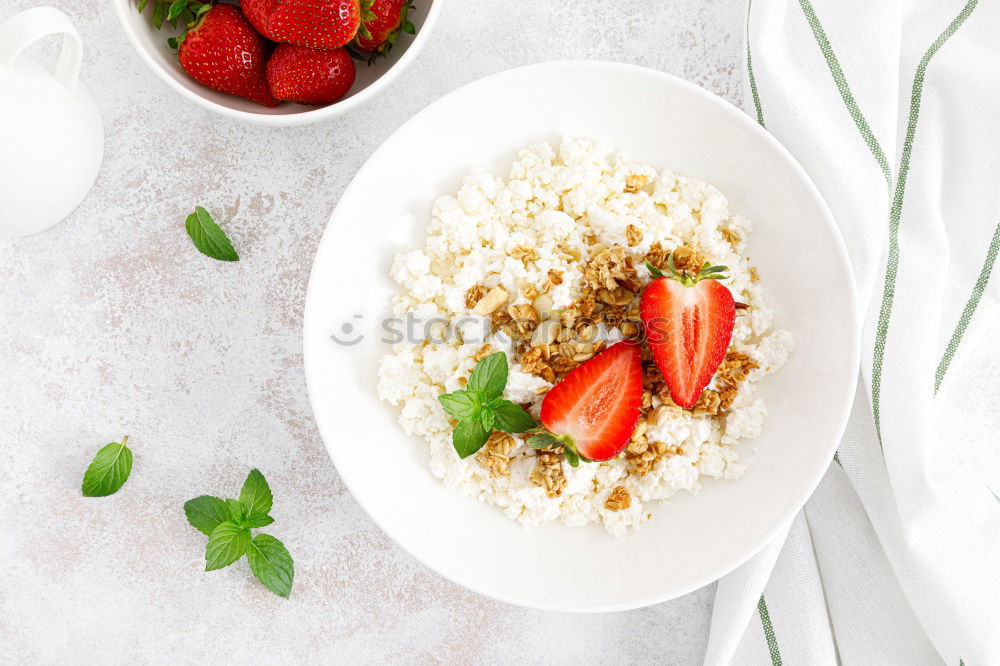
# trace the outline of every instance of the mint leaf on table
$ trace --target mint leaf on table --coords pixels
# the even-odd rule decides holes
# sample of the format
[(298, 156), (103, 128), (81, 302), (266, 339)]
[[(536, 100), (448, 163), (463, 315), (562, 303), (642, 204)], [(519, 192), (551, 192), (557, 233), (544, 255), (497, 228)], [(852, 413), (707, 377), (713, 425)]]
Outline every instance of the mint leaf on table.
[(278, 539), (266, 534), (258, 534), (250, 543), (247, 552), (248, 562), (253, 573), (266, 588), (278, 595), (285, 598), (289, 596), (294, 576), (294, 568), (293, 561), (288, 551)]
[(247, 514), (247, 509), (238, 500), (232, 499), (226, 499), (225, 501), (227, 506), (228, 518), (238, 524), (242, 524)]
[(275, 521), (270, 515), (260, 514), (255, 514), (247, 517), (242, 523), (248, 527), (255, 528), (263, 527), (271, 524)]
[(221, 523), (230, 519), (228, 507), (225, 500), (217, 497), (204, 495), (190, 500), (184, 504), (184, 510), (190, 524), (200, 531), (207, 535), (211, 535), (212, 531)]
[(260, 471), (256, 469), (252, 469), (241, 490), (239, 501), (247, 510), (249, 516), (266, 516), (272, 508), (273, 498), (267, 482)]
[(246, 552), (251, 540), (250, 529), (242, 526), (232, 521), (226, 521), (217, 525), (209, 537), (206, 549), (206, 571), (216, 570), (228, 566), (242, 557)]
[(452, 438), (454, 448), (462, 459), (480, 451), (495, 429), (511, 433), (520, 433), (530, 430), (536, 426), (534, 419), (520, 406), (501, 397), (506, 386), (509, 372), (506, 354), (497, 352), (479, 361), (471, 373), (465, 389), (438, 396), (443, 409), (457, 420)]
[(110, 443), (100, 449), (85, 472), (82, 483), (82, 495), (88, 497), (101, 497), (113, 494), (119, 490), (129, 478), (132, 467), (133, 458), (131, 450), (127, 448), (128, 435), (122, 438), (122, 443), (114, 442)]
[(186, 223), (186, 230), (196, 248), (205, 255), (221, 261), (238, 261), (239, 257), (225, 233), (202, 206), (197, 206), (194, 213), (188, 216)]
[(190, 525), (209, 536), (205, 551), (206, 571), (221, 569), (237, 561), (245, 554), (254, 574), (266, 588), (286, 599), (290, 594), (294, 572), (292, 558), (282, 543), (272, 536), (260, 534), (253, 536), (252, 529), (270, 525), (275, 521), (269, 514), (273, 504), (273, 497), (267, 481), (259, 470), (252, 469), (242, 487), (239, 500), (204, 495), (185, 502), (184, 510)]

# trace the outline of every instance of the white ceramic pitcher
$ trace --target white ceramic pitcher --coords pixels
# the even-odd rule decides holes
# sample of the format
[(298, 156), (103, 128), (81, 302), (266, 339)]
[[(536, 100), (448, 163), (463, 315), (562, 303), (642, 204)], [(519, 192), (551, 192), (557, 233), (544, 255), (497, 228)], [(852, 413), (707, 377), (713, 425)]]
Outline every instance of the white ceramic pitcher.
[[(104, 133), (99, 112), (91, 97), (78, 81), (82, 58), (82, 44), (78, 32), (65, 14), (51, 7), (38, 7), (17, 14), (0, 26), (0, 238), (22, 236), (38, 232), (53, 226), (76, 208), (94, 184), (102, 160)], [(20, 53), (34, 42), (53, 34), (64, 34), (61, 55), (53, 73)]]

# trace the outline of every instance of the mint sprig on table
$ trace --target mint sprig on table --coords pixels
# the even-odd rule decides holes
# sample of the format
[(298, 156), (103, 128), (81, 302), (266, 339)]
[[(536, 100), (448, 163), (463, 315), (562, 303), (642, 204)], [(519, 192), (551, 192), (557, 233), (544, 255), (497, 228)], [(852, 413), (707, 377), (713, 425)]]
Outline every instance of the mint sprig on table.
[(522, 407), (501, 397), (507, 382), (509, 371), (507, 357), (503, 352), (496, 352), (479, 361), (469, 378), (465, 389), (439, 396), (438, 400), (446, 412), (458, 420), (452, 436), (454, 448), (462, 459), (479, 451), (485, 444), (494, 429), (512, 433), (522, 433), (536, 427), (535, 421)]
[(221, 261), (238, 261), (239, 257), (225, 233), (214, 220), (204, 207), (197, 206), (194, 212), (187, 217), (185, 226), (188, 234), (196, 248), (205, 255)]
[(116, 442), (109, 443), (99, 450), (85, 472), (82, 484), (82, 494), (87, 497), (104, 497), (115, 493), (121, 488), (130, 476), (133, 458), (131, 450), (127, 448), (128, 437), (126, 434), (120, 443)]
[(267, 534), (252, 535), (251, 529), (266, 526), (275, 521), (269, 514), (273, 503), (272, 493), (262, 473), (253, 468), (244, 484), (238, 500), (205, 495), (190, 500), (183, 505), (189, 524), (209, 536), (206, 548), (206, 571), (221, 569), (234, 563), (246, 555), (252, 572), (265, 587), (281, 597), (288, 598), (294, 578), (294, 566), (292, 556), (279, 540)]

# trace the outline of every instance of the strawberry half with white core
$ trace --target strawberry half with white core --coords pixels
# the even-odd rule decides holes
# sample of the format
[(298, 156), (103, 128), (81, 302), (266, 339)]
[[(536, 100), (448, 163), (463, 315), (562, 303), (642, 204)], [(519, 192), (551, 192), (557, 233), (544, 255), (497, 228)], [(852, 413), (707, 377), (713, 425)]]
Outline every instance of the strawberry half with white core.
[(571, 371), (545, 395), (541, 408), (541, 421), (548, 432), (531, 438), (529, 444), (537, 448), (562, 445), (568, 462), (573, 466), (580, 458), (593, 461), (605, 461), (617, 456), (630, 440), (640, 416), (643, 377), (640, 346), (632, 342), (619, 342)]
[(652, 355), (668, 386), (672, 400), (684, 409), (693, 407), (725, 358), (732, 336), (735, 320), (735, 302), (731, 291), (718, 281), (726, 278), (724, 266), (710, 266), (707, 262), (697, 274), (675, 271), (672, 253), (668, 260), (668, 270), (664, 272), (647, 263), (648, 268), (655, 278), (642, 293), (640, 307), (641, 317)]

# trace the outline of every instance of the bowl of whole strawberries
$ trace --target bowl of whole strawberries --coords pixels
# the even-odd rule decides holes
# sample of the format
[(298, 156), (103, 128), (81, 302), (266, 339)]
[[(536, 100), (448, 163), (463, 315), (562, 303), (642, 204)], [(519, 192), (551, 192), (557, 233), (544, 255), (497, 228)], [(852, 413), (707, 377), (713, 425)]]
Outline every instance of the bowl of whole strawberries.
[(301, 125), (335, 117), (361, 105), (384, 88), (412, 62), (430, 34), (443, 0), (394, 0), (134, 0), (113, 0), (120, 22), (133, 45), (153, 71), (183, 96), (221, 115), (263, 125), (278, 126)]

